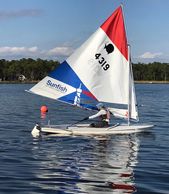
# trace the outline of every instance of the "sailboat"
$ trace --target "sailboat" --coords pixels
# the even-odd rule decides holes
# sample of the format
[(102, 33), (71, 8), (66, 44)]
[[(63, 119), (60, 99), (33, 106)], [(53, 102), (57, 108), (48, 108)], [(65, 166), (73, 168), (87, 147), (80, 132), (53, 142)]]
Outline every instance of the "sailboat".
[(131, 120), (135, 120), (138, 121), (138, 112), (135, 92), (132, 68), (130, 60), (130, 48), (127, 42), (122, 6), (119, 6), (105, 22), (90, 36), (88, 40), (83, 43), (72, 55), (47, 76), (29, 90), (29, 92), (46, 97), (88, 110), (96, 110), (96, 105), (99, 101), (109, 105), (109, 111), (115, 116), (127, 120), (124, 124), (113, 124), (105, 128), (93, 128), (88, 124), (66, 125), (56, 125), (40, 126), (36, 124), (32, 131), (32, 134), (37, 135), (43, 132), (48, 133), (75, 135), (96, 135), (119, 134), (133, 133), (142, 131), (153, 127), (153, 125), (147, 124), (131, 124)]

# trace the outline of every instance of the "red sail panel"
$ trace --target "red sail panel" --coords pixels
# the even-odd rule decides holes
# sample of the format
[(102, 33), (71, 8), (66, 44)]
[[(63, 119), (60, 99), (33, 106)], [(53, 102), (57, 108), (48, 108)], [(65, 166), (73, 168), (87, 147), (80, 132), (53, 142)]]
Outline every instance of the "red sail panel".
[(128, 48), (126, 34), (124, 22), (122, 8), (121, 6), (117, 8), (113, 13), (101, 26), (102, 29), (116, 46), (125, 58), (128, 60)]

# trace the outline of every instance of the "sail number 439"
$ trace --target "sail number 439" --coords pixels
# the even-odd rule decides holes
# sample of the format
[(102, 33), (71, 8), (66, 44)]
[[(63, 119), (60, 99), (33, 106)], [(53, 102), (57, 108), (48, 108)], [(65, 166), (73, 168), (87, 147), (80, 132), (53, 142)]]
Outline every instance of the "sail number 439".
[(110, 66), (107, 62), (104, 57), (101, 56), (101, 53), (96, 53), (95, 55), (95, 59), (96, 58), (103, 69), (104, 71), (105, 69), (105, 71), (109, 69)]

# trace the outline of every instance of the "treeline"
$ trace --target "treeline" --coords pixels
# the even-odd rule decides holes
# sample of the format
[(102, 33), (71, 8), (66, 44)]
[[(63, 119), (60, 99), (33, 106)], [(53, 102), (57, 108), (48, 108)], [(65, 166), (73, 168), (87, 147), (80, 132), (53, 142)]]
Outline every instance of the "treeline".
[(143, 64), (144, 63), (133, 64), (133, 68), (134, 80), (139, 81), (145, 80), (146, 81), (169, 81), (169, 63), (165, 63), (153, 62), (155, 63)]
[(0, 60), (0, 80), (3, 81), (18, 81), (21, 76), (25, 77), (24, 81), (25, 80), (30, 81), (35, 81), (40, 80), (46, 76), (50, 71), (55, 70), (53, 69), (59, 65), (59, 63), (58, 61), (37, 59), (38, 60), (36, 60), (29, 58), (28, 59), (22, 58), (24, 59), (17, 60), (13, 60), (9, 61), (5, 60), (4, 59)]
[[(46, 76), (50, 72), (56, 68), (60, 63), (58, 61), (48, 60), (36, 59), (36, 60), (29, 58), (28, 59), (22, 58), (24, 59), (16, 60), (12, 60), (10, 61), (3, 59), (0, 60), (0, 80), (3, 81), (18, 81), (21, 75), (25, 77), (25, 80), (30, 81), (35, 81), (40, 80)], [(133, 64), (133, 68), (134, 80), (139, 81), (145, 80), (146, 81), (169, 81), (169, 63), (165, 63), (153, 62), (155, 63), (143, 64), (144, 63)]]

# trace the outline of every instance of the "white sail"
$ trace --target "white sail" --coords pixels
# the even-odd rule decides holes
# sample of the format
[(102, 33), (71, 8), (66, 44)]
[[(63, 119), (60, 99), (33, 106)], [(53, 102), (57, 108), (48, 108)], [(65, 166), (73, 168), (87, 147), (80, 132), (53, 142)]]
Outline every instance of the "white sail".
[[(118, 49), (106, 35), (105, 37), (105, 32), (101, 29), (99, 29), (71, 56), (67, 60), (68, 63), (74, 71), (80, 77), (82, 81), (87, 87), (94, 96), (100, 101), (113, 103), (126, 104), (128, 103), (128, 62)], [(108, 54), (105, 48), (109, 44), (113, 45), (114, 51)], [(105, 67), (104, 65), (105, 62)]]
[[(127, 104), (128, 102), (128, 69), (128, 53), (127, 42), (123, 18), (122, 9), (120, 6), (100, 27), (93, 35), (62, 64), (61, 63), (60, 67), (32, 88), (30, 90), (31, 92), (51, 98), (60, 100), (71, 103), (73, 104), (77, 89), (81, 86), (83, 96), (80, 96), (85, 98), (85, 94), (89, 98), (99, 101), (114, 103)], [(65, 88), (64, 92), (61, 90), (59, 88)], [(49, 82), (52, 82), (51, 86), (48, 85)]]
[[(126, 109), (122, 108), (109, 108), (109, 110), (115, 117), (127, 119), (133, 119), (137, 121), (139, 121), (137, 105), (136, 98), (136, 94), (135, 92), (134, 81), (132, 67), (132, 65), (129, 61), (129, 82), (128, 99), (128, 107)], [(128, 50), (130, 50), (129, 48)]]
[(131, 90), (130, 101), (129, 107), (130, 105), (130, 118), (134, 119), (138, 121), (139, 120), (138, 113), (137, 105), (136, 96), (134, 84), (133, 74), (132, 67), (130, 64), (130, 81), (129, 85), (131, 86)]
[[(36, 85), (30, 89), (30, 92), (50, 98), (58, 100), (81, 107), (91, 108), (89, 103), (84, 103), (82, 99), (112, 103), (128, 105), (130, 102), (130, 108), (129, 112), (119, 110), (119, 114), (125, 115), (130, 113), (130, 117), (136, 119), (137, 117), (137, 113), (135, 105), (135, 93), (132, 73), (130, 70), (127, 41), (122, 10), (120, 5), (113, 13), (83, 45), (79, 48), (65, 61), (56, 69)], [(131, 93), (129, 98), (129, 84), (131, 84)]]
[(57, 81), (51, 77), (47, 76), (45, 78), (33, 87), (30, 90), (30, 92), (53, 99), (61, 98), (62, 97), (76, 91), (76, 88), (73, 87), (58, 80)]

